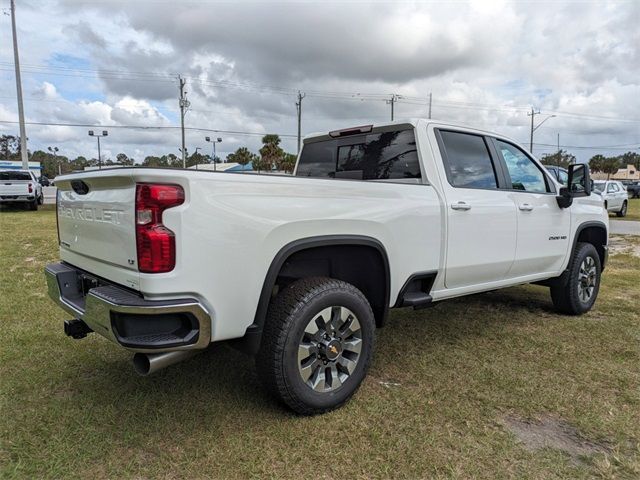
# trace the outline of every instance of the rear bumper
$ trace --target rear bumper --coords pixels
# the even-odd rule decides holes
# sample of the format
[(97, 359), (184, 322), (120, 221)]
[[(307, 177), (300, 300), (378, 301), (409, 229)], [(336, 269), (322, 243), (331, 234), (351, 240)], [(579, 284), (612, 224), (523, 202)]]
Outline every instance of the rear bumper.
[(35, 200), (37, 196), (33, 195), (0, 195), (0, 203), (26, 202), (30, 202)]
[(211, 316), (198, 300), (191, 298), (158, 301), (146, 300), (136, 293), (93, 276), (66, 263), (54, 263), (46, 266), (45, 271), (49, 295), (58, 305), (77, 319), (81, 320), (94, 331), (111, 341), (135, 352), (154, 353), (183, 350), (195, 350), (207, 348), (211, 341)]

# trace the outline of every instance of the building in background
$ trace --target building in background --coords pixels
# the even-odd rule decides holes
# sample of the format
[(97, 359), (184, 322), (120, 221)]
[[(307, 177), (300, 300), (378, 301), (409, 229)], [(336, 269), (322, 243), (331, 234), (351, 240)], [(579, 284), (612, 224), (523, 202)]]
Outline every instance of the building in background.
[(606, 173), (602, 172), (592, 172), (591, 176), (595, 180), (640, 180), (640, 170), (636, 169), (634, 165), (626, 165), (628, 167), (619, 169), (616, 173), (610, 175)]
[(203, 164), (195, 165), (188, 168), (194, 170), (218, 171), (231, 172), (252, 171), (252, 167), (251, 163), (243, 166), (238, 163), (234, 162), (226, 162), (222, 163), (212, 164)]
[[(0, 169), (4, 169), (21, 170), (23, 169), (21, 161), (0, 160)], [(29, 170), (33, 170), (36, 174), (37, 177), (40, 177), (42, 168), (40, 162), (29, 161)]]

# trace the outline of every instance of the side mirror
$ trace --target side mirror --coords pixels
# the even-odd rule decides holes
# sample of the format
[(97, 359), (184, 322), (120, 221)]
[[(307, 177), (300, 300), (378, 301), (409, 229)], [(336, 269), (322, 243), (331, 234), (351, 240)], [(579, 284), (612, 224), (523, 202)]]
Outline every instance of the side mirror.
[(568, 168), (568, 178), (567, 187), (563, 187), (560, 189), (559, 196), (556, 197), (559, 208), (568, 208), (572, 203), (573, 198), (578, 197), (585, 197), (591, 194), (593, 182), (590, 177), (590, 172), (587, 164), (571, 164)]

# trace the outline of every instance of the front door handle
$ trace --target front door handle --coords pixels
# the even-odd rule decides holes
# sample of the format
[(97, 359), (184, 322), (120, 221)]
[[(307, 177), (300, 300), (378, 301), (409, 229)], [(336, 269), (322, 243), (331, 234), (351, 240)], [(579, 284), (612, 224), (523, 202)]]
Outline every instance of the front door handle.
[(519, 204), (519, 209), (522, 211), (532, 211), (534, 207), (530, 204), (529, 203)]
[(459, 210), (466, 211), (471, 209), (471, 205), (467, 204), (466, 202), (460, 201), (459, 202), (451, 204), (451, 208), (455, 210)]

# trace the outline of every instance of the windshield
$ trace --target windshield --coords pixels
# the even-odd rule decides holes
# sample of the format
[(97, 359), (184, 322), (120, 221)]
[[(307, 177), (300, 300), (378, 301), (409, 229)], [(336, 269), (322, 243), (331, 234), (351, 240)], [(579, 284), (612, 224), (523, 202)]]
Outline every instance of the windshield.
[(25, 171), (0, 171), (0, 181), (11, 180), (25, 180), (27, 181), (32, 179), (29, 173)]
[(593, 185), (594, 190), (601, 192), (602, 192), (605, 190), (606, 182), (600, 181), (595, 181)]

